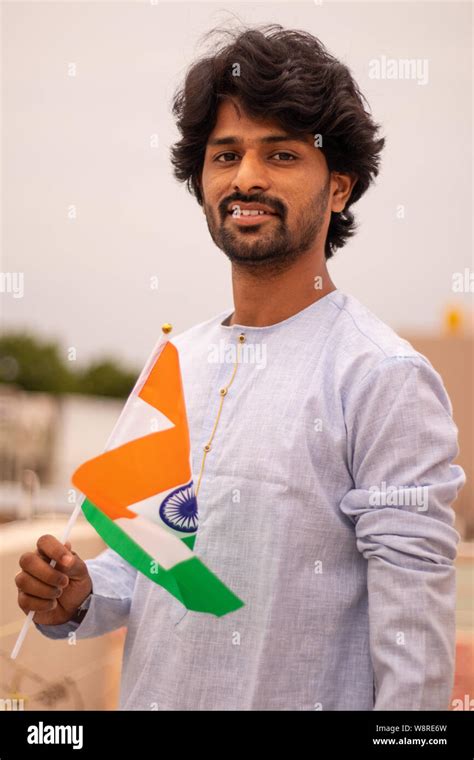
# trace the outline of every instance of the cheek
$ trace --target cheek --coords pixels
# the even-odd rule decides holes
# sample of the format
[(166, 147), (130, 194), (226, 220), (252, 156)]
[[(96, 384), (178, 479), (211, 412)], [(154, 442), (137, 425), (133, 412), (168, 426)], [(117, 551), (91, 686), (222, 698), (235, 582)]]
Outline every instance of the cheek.
[(220, 197), (219, 194), (222, 183), (219, 177), (212, 172), (205, 168), (204, 167), (201, 177), (201, 187), (203, 193), (210, 203), (214, 203), (216, 199)]

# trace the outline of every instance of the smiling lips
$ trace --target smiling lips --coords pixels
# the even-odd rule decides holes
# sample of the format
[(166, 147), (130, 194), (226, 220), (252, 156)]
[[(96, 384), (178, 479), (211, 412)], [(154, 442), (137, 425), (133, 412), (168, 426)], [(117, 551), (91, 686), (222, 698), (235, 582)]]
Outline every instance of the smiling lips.
[(261, 204), (242, 204), (234, 202), (228, 206), (228, 214), (239, 224), (245, 224), (256, 223), (256, 217), (258, 217), (258, 223), (273, 216), (277, 216), (277, 214), (268, 207)]

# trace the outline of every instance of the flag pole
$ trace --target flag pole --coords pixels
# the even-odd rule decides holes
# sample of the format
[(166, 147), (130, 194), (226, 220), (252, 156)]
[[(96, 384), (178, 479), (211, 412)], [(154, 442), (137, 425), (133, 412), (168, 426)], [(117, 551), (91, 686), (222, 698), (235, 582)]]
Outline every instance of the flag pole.
[[(151, 355), (136, 382), (108, 439), (105, 448), (107, 450), (118, 426), (126, 410), (128, 404), (134, 393), (141, 385), (167, 340), (167, 335), (171, 332), (172, 326), (168, 323), (162, 324), (162, 334)], [(15, 660), (21, 648), (34, 617), (36, 610), (30, 610), (22, 627), (10, 656), (11, 660)], [(81, 511), (81, 507), (85, 498), (83, 495), (71, 514), (61, 540), (63, 544), (67, 541), (74, 525)], [(52, 559), (49, 565), (54, 568), (56, 564), (56, 560)]]

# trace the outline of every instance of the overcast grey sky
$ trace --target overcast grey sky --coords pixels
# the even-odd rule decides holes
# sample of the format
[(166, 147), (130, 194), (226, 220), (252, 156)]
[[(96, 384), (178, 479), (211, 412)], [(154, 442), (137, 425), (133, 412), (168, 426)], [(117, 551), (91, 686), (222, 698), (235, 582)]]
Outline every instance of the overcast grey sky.
[[(326, 1), (320, 4), (312, 2), (215, 3), (17, 2), (3, 4), (3, 241), (2, 271), (24, 273), (24, 295), (1, 294), (6, 327), (28, 327), (76, 348), (79, 363), (107, 351), (140, 367), (157, 339), (162, 322), (171, 321), (177, 333), (232, 306), (230, 264), (210, 239), (202, 209), (172, 177), (168, 148), (178, 137), (170, 111), (171, 96), (192, 60), (205, 49), (198, 44), (202, 33), (229, 20), (231, 12), (247, 23), (273, 22), (310, 31), (351, 68), (387, 141), (378, 182), (353, 209), (361, 226), (358, 233), (329, 266), (336, 286), (353, 294), (397, 330), (437, 331), (445, 305), (457, 299), (466, 304), (470, 295), (455, 296), (452, 291), (452, 274), (472, 265), (471, 189), (472, 151), (470, 28), (470, 3), (343, 3)], [(386, 58), (427, 60), (428, 82), (369, 78), (370, 60)], [(397, 218), (397, 207), (404, 206), (404, 218)], [(154, 134), (159, 146), (150, 145)]]

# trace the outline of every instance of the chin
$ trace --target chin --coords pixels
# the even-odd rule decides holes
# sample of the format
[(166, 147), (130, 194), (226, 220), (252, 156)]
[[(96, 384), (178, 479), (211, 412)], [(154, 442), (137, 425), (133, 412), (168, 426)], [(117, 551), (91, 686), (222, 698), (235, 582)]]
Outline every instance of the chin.
[(236, 251), (235, 249), (227, 250), (222, 249), (225, 254), (232, 262), (249, 264), (254, 265), (264, 264), (270, 262), (274, 263), (280, 260), (280, 257), (275, 255), (272, 251), (258, 252), (251, 250), (242, 250)]

